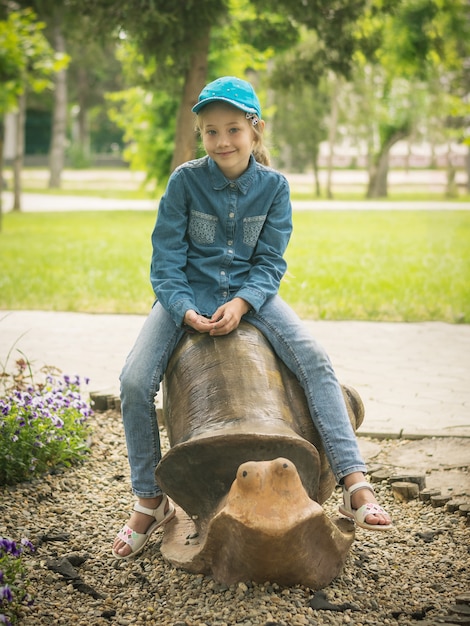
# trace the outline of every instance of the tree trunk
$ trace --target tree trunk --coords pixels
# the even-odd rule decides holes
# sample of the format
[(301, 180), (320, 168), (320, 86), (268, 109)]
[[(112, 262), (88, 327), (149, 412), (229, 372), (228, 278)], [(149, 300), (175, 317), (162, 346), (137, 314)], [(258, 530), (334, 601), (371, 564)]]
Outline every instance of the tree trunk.
[(409, 134), (403, 130), (399, 130), (394, 133), (381, 149), (370, 171), (369, 183), (366, 198), (374, 198), (387, 197), (388, 193), (388, 181), (389, 155), (390, 150), (395, 143), (406, 137)]
[(171, 167), (171, 172), (179, 165), (193, 158), (194, 158), (196, 146), (196, 135), (195, 130), (194, 115), (191, 111), (192, 106), (196, 103), (200, 92), (204, 86), (206, 81), (210, 35), (210, 28), (209, 26), (194, 43), (194, 49), (190, 61), (190, 65), (186, 74), (181, 104), (178, 112), (176, 128), (175, 145)]
[(78, 139), (81, 155), (87, 160), (90, 156), (90, 143), (88, 123), (87, 101), (89, 90), (89, 84), (87, 71), (84, 67), (80, 67), (78, 73), (79, 88), (78, 95), (79, 110), (77, 119), (78, 123)]
[(388, 186), (387, 184), (389, 164), (389, 150), (380, 153), (380, 154), (376, 163), (372, 169), (372, 175), (369, 184), (367, 195), (368, 198), (374, 198), (387, 197), (388, 193)]
[(467, 181), (466, 186), (468, 192), (470, 193), (470, 146), (469, 144), (468, 148), (465, 162), (466, 166)]
[(318, 156), (319, 158), (319, 147), (320, 146), (316, 145), (313, 151), (312, 160), (315, 184), (315, 194), (318, 199), (321, 195), (321, 189), (319, 177)]
[(26, 93), (25, 91), (18, 97), (18, 111), (15, 116), (16, 128), (16, 142), (14, 163), (13, 170), (14, 198), (12, 210), (15, 211), (21, 211), (21, 178), (24, 160), (25, 121), (26, 115)]
[(445, 195), (448, 198), (454, 198), (458, 197), (458, 188), (456, 182), (456, 168), (454, 164), (452, 150), (451, 146), (449, 144), (448, 148), (447, 161), (447, 179)]
[[(55, 77), (54, 104), (51, 145), (49, 159), (50, 173), (49, 188), (59, 188), (61, 185), (61, 177), (64, 166), (65, 158), (66, 125), (67, 119), (67, 71), (64, 69), (56, 73)], [(62, 32), (62, 25), (58, 20), (54, 27), (54, 47), (57, 52), (65, 54), (65, 39)]]
[(333, 199), (332, 186), (332, 178), (333, 164), (334, 148), (336, 140), (338, 121), (338, 110), (339, 108), (338, 103), (340, 87), (340, 83), (338, 78), (334, 75), (334, 81), (332, 99), (331, 115), (330, 118), (328, 143), (329, 147), (329, 152), (327, 164), (327, 196), (329, 199)]
[(3, 164), (4, 142), (5, 126), (4, 117), (0, 115), (0, 232), (2, 231), (3, 213), (3, 208), (2, 195), (4, 186), (3, 171)]

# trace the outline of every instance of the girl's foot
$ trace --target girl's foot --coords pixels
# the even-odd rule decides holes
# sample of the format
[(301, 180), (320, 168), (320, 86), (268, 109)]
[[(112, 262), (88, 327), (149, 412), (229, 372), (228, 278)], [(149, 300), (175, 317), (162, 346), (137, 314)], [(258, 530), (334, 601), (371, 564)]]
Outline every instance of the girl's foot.
[[(175, 512), (174, 508), (166, 496), (161, 495), (155, 498), (139, 498), (132, 513), (128, 522), (116, 537), (114, 541), (112, 549), (114, 556), (121, 558), (125, 558), (133, 556), (142, 551), (152, 532), (172, 518)], [(163, 511), (157, 511), (164, 500)], [(141, 511), (142, 507), (146, 509), (149, 513)]]
[(341, 513), (355, 520), (359, 526), (373, 530), (385, 530), (392, 527), (392, 520), (388, 514), (378, 503), (371, 485), (364, 480), (364, 475), (359, 471), (349, 475), (344, 478), (343, 494), (343, 505), (339, 507)]

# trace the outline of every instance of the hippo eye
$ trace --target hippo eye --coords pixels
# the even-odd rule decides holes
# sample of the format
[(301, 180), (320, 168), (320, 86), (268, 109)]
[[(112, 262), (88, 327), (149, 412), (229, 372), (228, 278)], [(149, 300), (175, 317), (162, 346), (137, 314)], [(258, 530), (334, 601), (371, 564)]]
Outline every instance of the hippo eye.
[(245, 469), (245, 471), (243, 471), (242, 476), (245, 477), (249, 474), (248, 473)]
[(284, 468), (287, 468), (288, 466), (287, 462), (286, 464), (285, 462), (283, 465)]

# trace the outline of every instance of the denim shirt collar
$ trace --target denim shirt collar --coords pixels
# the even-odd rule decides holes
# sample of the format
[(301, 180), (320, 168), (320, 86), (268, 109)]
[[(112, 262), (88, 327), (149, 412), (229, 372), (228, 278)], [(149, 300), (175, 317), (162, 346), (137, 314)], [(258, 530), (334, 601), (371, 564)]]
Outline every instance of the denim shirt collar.
[(231, 180), (225, 177), (225, 176), (214, 161), (209, 157), (207, 157), (211, 181), (213, 189), (217, 190), (221, 190), (227, 187), (227, 186), (235, 184), (243, 195), (246, 195), (254, 179), (256, 172), (256, 162), (252, 154), (249, 161), (248, 167), (242, 175), (235, 180)]

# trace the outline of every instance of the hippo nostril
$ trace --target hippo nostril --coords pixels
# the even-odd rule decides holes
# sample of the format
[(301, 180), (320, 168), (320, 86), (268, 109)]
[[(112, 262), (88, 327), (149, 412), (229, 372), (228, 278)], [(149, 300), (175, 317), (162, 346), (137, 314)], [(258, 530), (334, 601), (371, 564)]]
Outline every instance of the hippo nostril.
[(286, 464), (285, 462), (283, 465), (284, 468), (287, 468), (288, 466), (287, 462)]
[(249, 474), (248, 473), (245, 469), (245, 471), (243, 471), (242, 476), (245, 477)]

